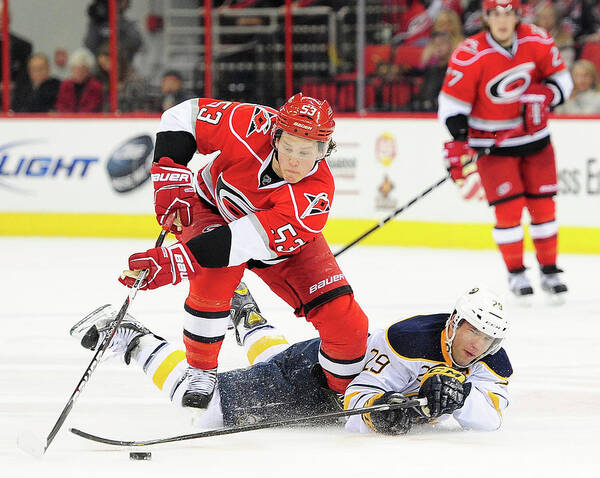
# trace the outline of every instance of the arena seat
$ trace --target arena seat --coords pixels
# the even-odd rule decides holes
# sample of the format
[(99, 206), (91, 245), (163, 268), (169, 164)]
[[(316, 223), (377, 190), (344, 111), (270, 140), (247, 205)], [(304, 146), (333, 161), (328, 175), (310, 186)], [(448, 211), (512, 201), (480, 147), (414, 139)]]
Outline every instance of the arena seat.
[(377, 70), (377, 65), (381, 63), (389, 63), (391, 59), (391, 45), (387, 44), (382, 45), (365, 45), (365, 76), (371, 76), (375, 74)]
[(393, 60), (394, 64), (412, 68), (420, 66), (421, 58), (424, 47), (419, 46), (403, 45), (399, 45), (394, 52), (394, 56)]

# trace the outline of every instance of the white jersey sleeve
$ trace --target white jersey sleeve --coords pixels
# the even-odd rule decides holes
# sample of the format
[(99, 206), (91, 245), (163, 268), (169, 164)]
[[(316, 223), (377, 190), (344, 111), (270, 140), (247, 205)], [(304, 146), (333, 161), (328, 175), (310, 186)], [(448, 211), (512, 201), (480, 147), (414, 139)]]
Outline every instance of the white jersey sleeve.
[(453, 413), (454, 417), (463, 428), (484, 431), (491, 431), (500, 428), (502, 421), (502, 411), (509, 405), (508, 384), (507, 378), (499, 376), (483, 362), (477, 362), (471, 369), (466, 381), (472, 384), (471, 392), (465, 401), (464, 405)]

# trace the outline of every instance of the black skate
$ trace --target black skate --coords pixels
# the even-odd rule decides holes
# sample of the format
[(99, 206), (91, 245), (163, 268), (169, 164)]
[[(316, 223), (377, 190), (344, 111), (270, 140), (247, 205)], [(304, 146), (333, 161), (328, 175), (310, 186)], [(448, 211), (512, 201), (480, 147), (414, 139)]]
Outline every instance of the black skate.
[(541, 287), (549, 296), (553, 304), (564, 304), (565, 294), (568, 290), (567, 287), (558, 275), (564, 271), (556, 267), (556, 265), (549, 266), (542, 266), (540, 270), (541, 280)]
[[(89, 314), (71, 328), (70, 335), (79, 340), (83, 347), (90, 350), (96, 350), (97, 345), (102, 343), (106, 336), (111, 331), (111, 326), (117, 314), (117, 312), (110, 303), (100, 307)], [(105, 359), (120, 355), (126, 364), (130, 364), (131, 354), (141, 337), (152, 332), (138, 321), (137, 321), (130, 315), (126, 314), (116, 331), (103, 357)]]
[(260, 313), (260, 310), (253, 298), (244, 282), (241, 282), (235, 291), (232, 301), (231, 316), (231, 320), (235, 330), (236, 340), (238, 345), (242, 346), (247, 335), (257, 330), (268, 328), (273, 328)]
[(530, 282), (525, 273), (525, 269), (519, 271), (509, 272), (508, 283), (509, 281), (509, 290), (518, 298), (520, 302), (526, 305), (528, 304), (533, 294), (533, 289)]
[(182, 398), (182, 406), (185, 407), (200, 409), (206, 409), (208, 406), (213, 395), (217, 380), (217, 369), (204, 370), (188, 366), (184, 379), (183, 386), (187, 388)]

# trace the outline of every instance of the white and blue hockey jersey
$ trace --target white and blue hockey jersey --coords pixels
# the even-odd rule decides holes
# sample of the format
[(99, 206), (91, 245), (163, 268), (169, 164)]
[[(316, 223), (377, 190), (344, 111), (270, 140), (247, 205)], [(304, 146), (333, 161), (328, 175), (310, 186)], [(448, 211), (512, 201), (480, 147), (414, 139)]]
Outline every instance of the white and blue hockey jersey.
[[(449, 314), (436, 314), (415, 316), (396, 323), (385, 330), (379, 330), (370, 335), (368, 342), (366, 362), (362, 372), (352, 381), (345, 393), (344, 408), (349, 409), (365, 406), (366, 402), (378, 394), (389, 391), (398, 392), (406, 396), (414, 396), (418, 393), (422, 377), (431, 367), (442, 364), (455, 368), (446, 350), (445, 340), (446, 336), (445, 325)], [(505, 351), (501, 348), (496, 354), (486, 356), (466, 369), (460, 369), (467, 377), (466, 381), (472, 384), (471, 391), (462, 407), (453, 413), (453, 417), (464, 429), (485, 430), (494, 430), (500, 428), (502, 421), (502, 411), (509, 405), (508, 380), (512, 373), (512, 367)], [(368, 433), (373, 431), (363, 420), (363, 415), (354, 415), (347, 421), (346, 429), (355, 432)]]

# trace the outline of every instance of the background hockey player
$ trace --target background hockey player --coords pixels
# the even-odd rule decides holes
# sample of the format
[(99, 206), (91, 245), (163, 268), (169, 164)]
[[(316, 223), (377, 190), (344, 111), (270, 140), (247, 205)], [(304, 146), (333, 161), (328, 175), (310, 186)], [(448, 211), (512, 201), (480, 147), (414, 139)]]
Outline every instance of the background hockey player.
[(444, 152), (453, 180), (462, 181), (474, 168), (463, 168), (464, 161), (476, 154), (472, 148), (488, 148), (509, 134), (490, 155), (478, 158), (477, 167), (489, 204), (494, 206), (496, 223), (493, 234), (509, 272), (509, 289), (518, 296), (525, 296), (534, 293), (526, 274), (523, 259), (523, 230), (521, 219), (523, 208), (527, 208), (531, 217), (530, 230), (541, 272), (541, 288), (556, 298), (567, 290), (556, 264), (558, 227), (555, 217), (554, 196), (558, 190), (555, 157), (547, 126), (549, 110), (568, 98), (572, 89), (572, 80), (550, 35), (539, 27), (520, 23), (521, 0), (483, 0), (485, 31), (464, 40), (453, 53), (439, 99), (438, 116), (453, 136), (453, 140), (444, 144)]
[[(386, 330), (377, 330), (368, 337), (368, 355), (361, 372), (348, 387), (343, 403), (346, 409), (382, 403), (401, 402), (415, 394), (428, 399), (427, 409), (406, 409), (352, 416), (346, 424), (347, 429), (357, 432), (406, 433), (414, 423), (430, 422), (451, 414), (464, 429), (494, 430), (500, 427), (503, 411), (509, 404), (507, 385), (513, 369), (501, 344), (508, 331), (508, 320), (499, 298), (485, 289), (475, 288), (459, 298), (451, 314), (418, 315), (394, 324)], [(263, 318), (246, 288), (236, 290), (232, 313), (239, 344), (245, 347), (251, 367), (219, 373), (217, 390), (199, 424), (209, 428), (312, 415), (340, 410), (340, 404), (332, 391), (324, 387), (325, 381), (318, 360), (320, 339), (313, 339), (288, 346), (281, 334)], [(126, 363), (136, 362), (159, 388), (177, 405), (185, 387), (180, 386), (187, 367), (185, 352), (152, 333), (140, 323), (128, 316), (118, 329), (108, 351), (123, 357)], [(116, 312), (104, 306), (85, 318), (73, 327), (70, 334), (81, 339), (82, 346), (92, 349), (101, 342)]]
[[(182, 399), (184, 406), (204, 408), (210, 400), (215, 385), (218, 356), (230, 319), (231, 298), (247, 266), (265, 281), (275, 293), (293, 307), (297, 316), (303, 316), (316, 327), (322, 340), (319, 358), (330, 388), (340, 393), (360, 371), (365, 352), (368, 324), (367, 317), (354, 300), (352, 291), (321, 233), (327, 220), (334, 192), (334, 179), (325, 159), (333, 149), (332, 136), (335, 124), (328, 102), (297, 94), (277, 111), (264, 106), (202, 98), (186, 101), (163, 113), (156, 139), (155, 162), (152, 170), (157, 218), (162, 225), (171, 213), (177, 212), (183, 226), (182, 232), (173, 227), (181, 241), (168, 247), (156, 248), (130, 256), (129, 265), (131, 270), (151, 269), (144, 288), (152, 289), (190, 278), (190, 292), (185, 302), (184, 333), (188, 370), (186, 392)], [(186, 166), (196, 151), (205, 154), (221, 152), (194, 177)], [(133, 277), (122, 277), (121, 281), (131, 288)]]

